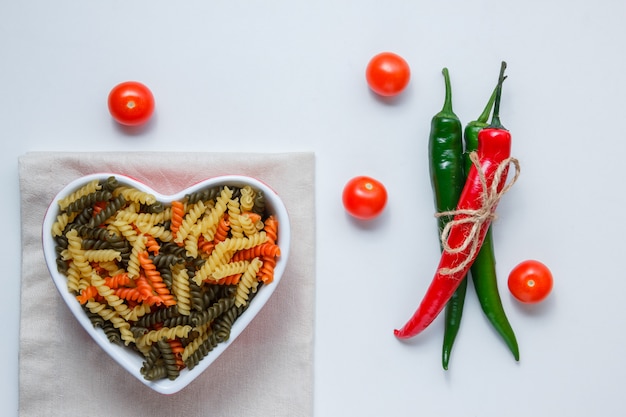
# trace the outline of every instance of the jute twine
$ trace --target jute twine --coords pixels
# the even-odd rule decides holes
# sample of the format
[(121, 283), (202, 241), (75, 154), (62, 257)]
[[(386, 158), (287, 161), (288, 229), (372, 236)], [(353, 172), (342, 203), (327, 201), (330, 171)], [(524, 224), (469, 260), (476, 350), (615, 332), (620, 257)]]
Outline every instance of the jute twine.
[[(481, 207), (477, 209), (460, 209), (435, 213), (436, 217), (463, 215), (465, 217), (455, 218), (447, 223), (441, 233), (441, 241), (443, 250), (451, 254), (463, 252), (469, 247), (469, 253), (460, 264), (452, 268), (440, 268), (438, 272), (443, 275), (452, 275), (465, 269), (473, 260), (481, 246), (480, 237), (480, 232), (484, 224), (488, 224), (496, 218), (495, 208), (504, 194), (509, 191), (518, 178), (520, 171), (519, 161), (515, 158), (510, 157), (502, 161), (498, 166), (495, 172), (492, 184), (488, 187), (485, 175), (476, 152), (470, 152), (470, 158), (477, 171), (482, 188), (481, 198), (482, 202)], [(471, 222), (471, 228), (464, 240), (458, 247), (451, 247), (447, 241), (452, 229)], [(510, 164), (514, 165), (515, 173), (511, 181), (498, 191), (501, 181), (506, 181), (505, 172)]]

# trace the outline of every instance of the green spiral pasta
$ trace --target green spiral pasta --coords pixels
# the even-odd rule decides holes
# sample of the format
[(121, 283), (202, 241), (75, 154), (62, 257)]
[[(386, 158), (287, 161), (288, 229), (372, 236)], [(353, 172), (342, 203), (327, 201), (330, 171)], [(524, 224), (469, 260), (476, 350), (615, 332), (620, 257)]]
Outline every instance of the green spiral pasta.
[(88, 225), (91, 229), (101, 225), (108, 219), (112, 217), (126, 204), (126, 200), (123, 195), (118, 195), (118, 196), (108, 201), (107, 205), (98, 213), (90, 219)]
[(211, 305), (208, 309), (203, 311), (199, 313), (194, 313), (192, 318), (192, 322), (196, 327), (204, 325), (212, 321), (221, 315), (227, 310), (234, 305), (235, 301), (232, 297), (225, 297), (220, 299), (216, 302)]
[(111, 199), (112, 195), (109, 191), (100, 190), (80, 197), (78, 200), (74, 201), (67, 206), (65, 210), (69, 213), (80, 212), (86, 208), (90, 208), (97, 202), (102, 202)]
[(207, 202), (215, 199), (220, 192), (220, 187), (209, 187), (211, 188), (206, 188), (186, 195), (185, 198), (189, 204), (194, 204), (198, 202), (198, 201), (202, 201)]
[(150, 204), (141, 204), (141, 211), (148, 213), (160, 213), (164, 211), (165, 209), (165, 205), (164, 207), (163, 203), (157, 201), (157, 202)]
[[(251, 301), (257, 293), (253, 293), (249, 297), (248, 304), (238, 306), (234, 304), (214, 321), (212, 326), (213, 330), (217, 335), (219, 340), (224, 341), (229, 340), (231, 329), (236, 320), (246, 311)], [(259, 287), (263, 285), (263, 282), (259, 283)]]
[(145, 352), (145, 356), (142, 368), (140, 368), (140, 373), (148, 380), (153, 380), (162, 379), (167, 377), (167, 371), (163, 365), (159, 365), (162, 357), (162, 353), (159, 344), (153, 344), (150, 349)]
[(162, 324), (165, 327), (188, 326), (189, 325), (193, 326), (192, 317), (193, 319), (192, 315), (176, 315), (178, 316), (171, 317), (164, 320)]
[(156, 323), (161, 323), (168, 319), (179, 315), (177, 305), (169, 307), (155, 310), (155, 311), (146, 315), (141, 318), (136, 322), (136, 326), (141, 327), (149, 328), (154, 327)]
[(201, 339), (202, 343), (201, 343), (194, 349), (196, 350), (192, 350), (184, 361), (187, 368), (191, 370), (205, 357), (215, 348), (220, 341), (215, 333), (211, 332), (206, 334), (206, 336)]
[(119, 182), (117, 180), (114, 176), (109, 176), (106, 180), (99, 182), (101, 189), (112, 192), (113, 190), (119, 186)]
[(205, 293), (201, 287), (192, 279), (192, 275), (188, 273), (190, 278), (189, 282), (190, 300), (190, 307), (195, 311), (202, 311), (208, 303), (205, 303)]
[(58, 205), (61, 210), (65, 210), (68, 205), (82, 197), (82, 196), (90, 194), (101, 189), (101, 185), (99, 184), (99, 180), (92, 180), (75, 191), (68, 196), (57, 201)]
[(121, 345), (122, 341), (121, 332), (109, 321), (103, 321), (102, 328), (110, 343)]
[(162, 339), (157, 341), (158, 347), (161, 353), (164, 364), (166, 371), (167, 378), (171, 380), (175, 380), (178, 376), (180, 372), (178, 368), (177, 362), (173, 352), (171, 346), (166, 339)]

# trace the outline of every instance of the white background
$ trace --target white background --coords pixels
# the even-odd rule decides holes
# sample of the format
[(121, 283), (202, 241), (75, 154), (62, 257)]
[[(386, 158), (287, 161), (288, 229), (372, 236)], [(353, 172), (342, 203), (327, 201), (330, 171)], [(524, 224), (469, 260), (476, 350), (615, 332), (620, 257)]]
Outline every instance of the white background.
[[(315, 151), (317, 164), (317, 301), (315, 355), (315, 416), (493, 416), (620, 415), (626, 369), (625, 346), (624, 206), (626, 59), (626, 3), (621, 0), (516, 1), (492, 0), (281, 1), (27, 0), (0, 2), (0, 155), (3, 229), (2, 314), (4, 340), (0, 343), (3, 361), (0, 396), (5, 415), (17, 415), (20, 263), (20, 225), (17, 156), (29, 151)], [(501, 112), (503, 124), (513, 133), (513, 154), (521, 161), (521, 178), (500, 204), (494, 230), (502, 298), (520, 343), (521, 361), (517, 364), (484, 318), (470, 285), (463, 324), (448, 373), (441, 369), (442, 318), (410, 343), (400, 343), (391, 333), (412, 314), (434, 272), (438, 255), (426, 150), (430, 119), (443, 104), (442, 67), (450, 68), (456, 112), (465, 124), (479, 115), (495, 83), (501, 59), (509, 62)], [(111, 121), (106, 106), (107, 93), (116, 83), (131, 78), (150, 86), (157, 100), (156, 116), (144, 130), (127, 132)], [(390, 199), (384, 216), (362, 225), (344, 215), (340, 195), (345, 181), (360, 173), (374, 176), (386, 184)], [(504, 281), (513, 265), (531, 257), (549, 264), (555, 276), (555, 291), (545, 303), (529, 308), (512, 301)], [(381, 100), (369, 92), (363, 74), (369, 57), (386, 49), (401, 54), (412, 67), (410, 88), (396, 100)]]

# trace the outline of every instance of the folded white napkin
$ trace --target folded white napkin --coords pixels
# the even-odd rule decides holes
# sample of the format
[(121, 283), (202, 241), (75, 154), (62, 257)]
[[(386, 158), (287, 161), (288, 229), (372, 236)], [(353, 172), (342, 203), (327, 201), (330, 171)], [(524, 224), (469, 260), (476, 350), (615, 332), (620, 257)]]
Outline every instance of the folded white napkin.
[[(19, 386), (19, 407), (21, 416), (192, 416), (269, 416), (310, 417), (313, 413), (313, 353), (315, 274), (315, 159), (312, 153), (47, 153), (27, 153), (19, 158), (22, 226), (22, 266)], [(288, 267), (274, 294), (259, 314), (229, 348), (197, 379), (178, 393), (170, 395), (156, 393), (130, 375), (97, 346), (74, 318), (58, 293), (47, 270), (41, 246), (42, 222), (46, 209), (56, 194), (69, 182), (84, 175), (99, 172), (119, 173), (138, 179), (162, 194), (172, 194), (206, 178), (229, 174), (253, 176), (269, 184), (284, 200), (292, 225), (292, 244)]]

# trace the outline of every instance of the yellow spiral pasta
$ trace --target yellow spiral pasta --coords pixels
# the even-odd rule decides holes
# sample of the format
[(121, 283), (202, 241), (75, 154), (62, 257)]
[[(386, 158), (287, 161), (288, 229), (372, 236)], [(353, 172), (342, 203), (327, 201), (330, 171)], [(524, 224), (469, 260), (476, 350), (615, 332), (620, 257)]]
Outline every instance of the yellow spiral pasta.
[(158, 213), (137, 213), (135, 221), (137, 224), (141, 224), (154, 225), (163, 223), (171, 219), (171, 208), (167, 207), (162, 211)]
[(165, 327), (158, 330), (153, 330), (146, 333), (137, 338), (135, 342), (138, 347), (143, 346), (147, 346), (152, 344), (164, 338), (166, 339), (183, 338), (187, 337), (192, 330), (192, 326), (188, 325), (182, 326), (176, 326), (171, 328)]
[(247, 212), (252, 211), (256, 194), (254, 190), (251, 186), (247, 185), (242, 187), (240, 191), (241, 196), (240, 197), (240, 204), (242, 212)]
[(246, 305), (248, 302), (250, 292), (256, 292), (259, 282), (257, 279), (257, 274), (263, 262), (258, 258), (254, 258), (249, 264), (248, 267), (242, 276), (237, 286), (235, 300), (235, 306), (240, 307)]
[(181, 356), (183, 361), (186, 361), (193, 353), (197, 351), (202, 344), (207, 340), (211, 333), (211, 331), (205, 331), (195, 338), (187, 345), (185, 347)]
[(239, 237), (243, 237), (243, 230), (240, 221), (241, 208), (240, 207), (239, 201), (236, 197), (235, 199), (231, 199), (228, 203), (228, 212), (231, 231), (232, 237), (238, 238)]
[(116, 232), (116, 233), (121, 235), (127, 240), (132, 243), (137, 239), (138, 234), (132, 224), (127, 222), (122, 219), (117, 219), (111, 224)]
[(155, 204), (157, 200), (155, 196), (151, 194), (137, 189), (132, 187), (126, 186), (120, 186), (115, 189), (113, 194), (114, 198), (121, 194), (127, 201), (132, 201), (138, 203), (149, 205)]
[(244, 273), (247, 269), (250, 262), (245, 260), (240, 261), (231, 262), (220, 265), (216, 267), (210, 278), (217, 280), (229, 276), (237, 274)]
[(109, 309), (106, 305), (90, 299), (86, 304), (86, 308), (93, 313), (98, 315), (104, 319), (110, 321), (113, 325), (116, 328), (120, 331), (121, 337), (126, 346), (136, 341), (130, 329), (130, 324), (122, 318), (113, 310)]
[(185, 216), (181, 225), (176, 234), (176, 238), (173, 240), (177, 243), (182, 244), (194, 225), (198, 220), (204, 213), (206, 211), (206, 207), (202, 201), (200, 200), (190, 208)]
[(108, 262), (116, 260), (121, 262), (121, 252), (111, 249), (101, 249), (99, 250), (85, 250), (84, 255), (87, 261), (92, 262)]
[(68, 242), (68, 258), (72, 260), (73, 270), (78, 271), (78, 275), (74, 274), (72, 278), (68, 280), (68, 287), (70, 291), (77, 292), (78, 290), (78, 279), (83, 278), (89, 279), (93, 271), (91, 266), (84, 254), (84, 250), (82, 248), (82, 238), (79, 237), (77, 231), (74, 229), (69, 231), (66, 235)]
[(183, 245), (186, 251), (186, 256), (194, 258), (198, 256), (198, 241), (200, 234), (200, 225), (196, 224), (191, 228), (190, 232), (186, 237), (184, 241)]
[(191, 309), (191, 299), (189, 277), (188, 270), (184, 267), (178, 267), (173, 270), (172, 291), (173, 295), (176, 297), (178, 310), (179, 314), (187, 316), (190, 315)]
[(245, 214), (241, 214), (243, 215), (238, 216), (239, 223), (244, 234), (244, 235), (249, 236), (256, 234), (259, 230), (258, 231), (257, 226), (249, 216)]
[(227, 187), (225, 187), (217, 198), (215, 204), (202, 219), (200, 223), (201, 227), (200, 232), (207, 241), (213, 240), (216, 231), (220, 220), (226, 211), (228, 206), (228, 202), (234, 192)]
[(172, 241), (173, 237), (171, 230), (170, 230), (163, 226), (151, 225), (147, 223), (136, 223), (135, 225), (139, 230), (142, 234), (149, 235), (155, 238), (159, 239), (164, 242), (168, 242)]
[(264, 231), (262, 231), (252, 236), (235, 238), (237, 237), (228, 238), (224, 241), (218, 243), (213, 250), (210, 256), (194, 276), (194, 282), (199, 285), (206, 279), (210, 277), (218, 266), (225, 264), (230, 261), (231, 258), (236, 251), (250, 248), (258, 245), (266, 241), (266, 235)]
[(133, 278), (137, 278), (139, 276), (140, 272), (139, 253), (144, 251), (146, 244), (145, 239), (142, 235), (140, 238), (136, 239), (133, 243), (128, 263), (127, 270), (129, 277)]
[(107, 302), (108, 306), (113, 308), (119, 315), (125, 318), (130, 316), (131, 314), (130, 308), (128, 306), (122, 299), (117, 296), (111, 288), (107, 286), (104, 279), (94, 272), (91, 277), (91, 283), (97, 290), (99, 295), (104, 298)]
[(62, 236), (64, 230), (67, 225), (72, 222), (78, 213), (66, 214), (68, 213), (62, 213), (58, 215), (56, 220), (53, 224), (52, 229), (52, 235), (56, 237), (58, 236)]

